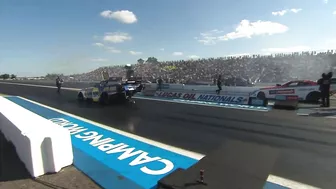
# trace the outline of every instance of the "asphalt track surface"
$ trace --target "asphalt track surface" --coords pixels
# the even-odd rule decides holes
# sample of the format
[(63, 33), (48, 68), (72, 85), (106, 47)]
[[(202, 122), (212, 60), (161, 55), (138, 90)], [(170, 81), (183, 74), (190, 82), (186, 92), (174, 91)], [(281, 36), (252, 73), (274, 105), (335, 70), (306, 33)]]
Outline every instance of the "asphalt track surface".
[(228, 139), (237, 139), (249, 142), (265, 144), (279, 148), (281, 152), (273, 168), (271, 174), (314, 186), (319, 188), (332, 189), (336, 188), (336, 138), (336, 127), (335, 120), (322, 118), (297, 116), (293, 111), (275, 110), (268, 112), (261, 112), (199, 106), (137, 99), (135, 107), (118, 105), (110, 106), (101, 106), (97, 104), (81, 104), (76, 101), (76, 92), (63, 90), (61, 95), (57, 94), (55, 89), (13, 85), (4, 84), (0, 83), (0, 93), (11, 95), (18, 95), (73, 114), (107, 125), (157, 141), (189, 150), (205, 154), (210, 153)]

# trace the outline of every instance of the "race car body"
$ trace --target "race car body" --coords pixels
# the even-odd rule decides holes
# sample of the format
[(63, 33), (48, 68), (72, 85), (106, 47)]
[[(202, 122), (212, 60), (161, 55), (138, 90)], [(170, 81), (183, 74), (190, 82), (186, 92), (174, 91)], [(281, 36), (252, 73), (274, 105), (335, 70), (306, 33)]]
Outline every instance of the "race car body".
[(91, 100), (94, 102), (99, 102), (103, 104), (108, 104), (112, 101), (114, 100), (119, 101), (125, 101), (131, 98), (134, 94), (135, 88), (131, 85), (128, 84), (124, 85), (115, 81), (111, 79), (112, 80), (104, 80), (97, 84), (93, 87), (86, 88), (79, 91), (77, 96), (79, 101), (87, 100)]
[(143, 87), (142, 80), (141, 78), (132, 77), (126, 80), (125, 81), (123, 85), (126, 87), (132, 87), (130, 88), (134, 89), (133, 93), (140, 92), (141, 92)]
[(320, 99), (320, 95), (319, 86), (316, 82), (309, 80), (298, 80), (294, 81), (291, 81), (281, 85), (282, 84), (278, 84), (275, 86), (262, 88), (251, 93), (250, 94), (251, 97), (256, 97), (260, 99), (274, 99), (278, 95), (297, 95), (300, 101), (308, 101), (315, 102), (319, 100)]

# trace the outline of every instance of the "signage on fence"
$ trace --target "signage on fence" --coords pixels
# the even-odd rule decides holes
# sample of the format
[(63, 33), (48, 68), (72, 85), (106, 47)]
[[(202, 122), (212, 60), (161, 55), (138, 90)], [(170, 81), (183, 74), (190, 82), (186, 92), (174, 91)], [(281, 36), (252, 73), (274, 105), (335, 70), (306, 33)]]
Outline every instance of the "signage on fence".
[(196, 93), (189, 93), (173, 92), (168, 92), (160, 91), (156, 91), (155, 96), (157, 97), (168, 98), (172, 98), (176, 99), (178, 98), (190, 100), (196, 100)]
[(175, 99), (194, 100), (200, 101), (215, 102), (219, 103), (238, 104), (247, 104), (248, 102), (248, 97), (243, 96), (225, 95), (206, 94), (194, 93), (171, 92), (157, 91), (156, 91), (155, 96), (157, 97)]

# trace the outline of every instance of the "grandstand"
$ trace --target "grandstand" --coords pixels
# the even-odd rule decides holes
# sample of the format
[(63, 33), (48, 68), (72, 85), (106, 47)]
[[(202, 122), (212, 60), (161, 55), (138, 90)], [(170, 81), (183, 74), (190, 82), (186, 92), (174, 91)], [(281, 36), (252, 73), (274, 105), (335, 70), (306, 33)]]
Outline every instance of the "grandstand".
[[(319, 78), (322, 72), (330, 71), (336, 69), (336, 55), (332, 49), (325, 52), (317, 52), (313, 51), (307, 52), (295, 52), (288, 54), (262, 55), (248, 55), (231, 57), (207, 58), (192, 60), (162, 61), (152, 63), (148, 62), (135, 64), (134, 68), (136, 75), (150, 80), (154, 80), (161, 76), (166, 82), (182, 83), (186, 83), (189, 81), (204, 81), (211, 82), (220, 73), (224, 78), (236, 77), (243, 78), (252, 82), (269, 83), (279, 83), (294, 79), (310, 79), (315, 80)], [(72, 75), (73, 78), (78, 81), (95, 81), (101, 79), (101, 71), (105, 70), (112, 76), (124, 76), (125, 72), (124, 68), (121, 64), (120, 66), (102, 67), (87, 73)]]

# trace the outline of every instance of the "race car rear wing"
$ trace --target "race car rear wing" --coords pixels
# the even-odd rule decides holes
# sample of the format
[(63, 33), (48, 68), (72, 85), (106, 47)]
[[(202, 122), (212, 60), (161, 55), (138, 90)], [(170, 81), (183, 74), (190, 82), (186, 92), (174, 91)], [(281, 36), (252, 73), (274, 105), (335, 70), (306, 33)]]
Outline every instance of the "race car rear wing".
[(127, 79), (126, 84), (133, 84), (138, 83), (136, 81), (132, 80), (128, 80)]

